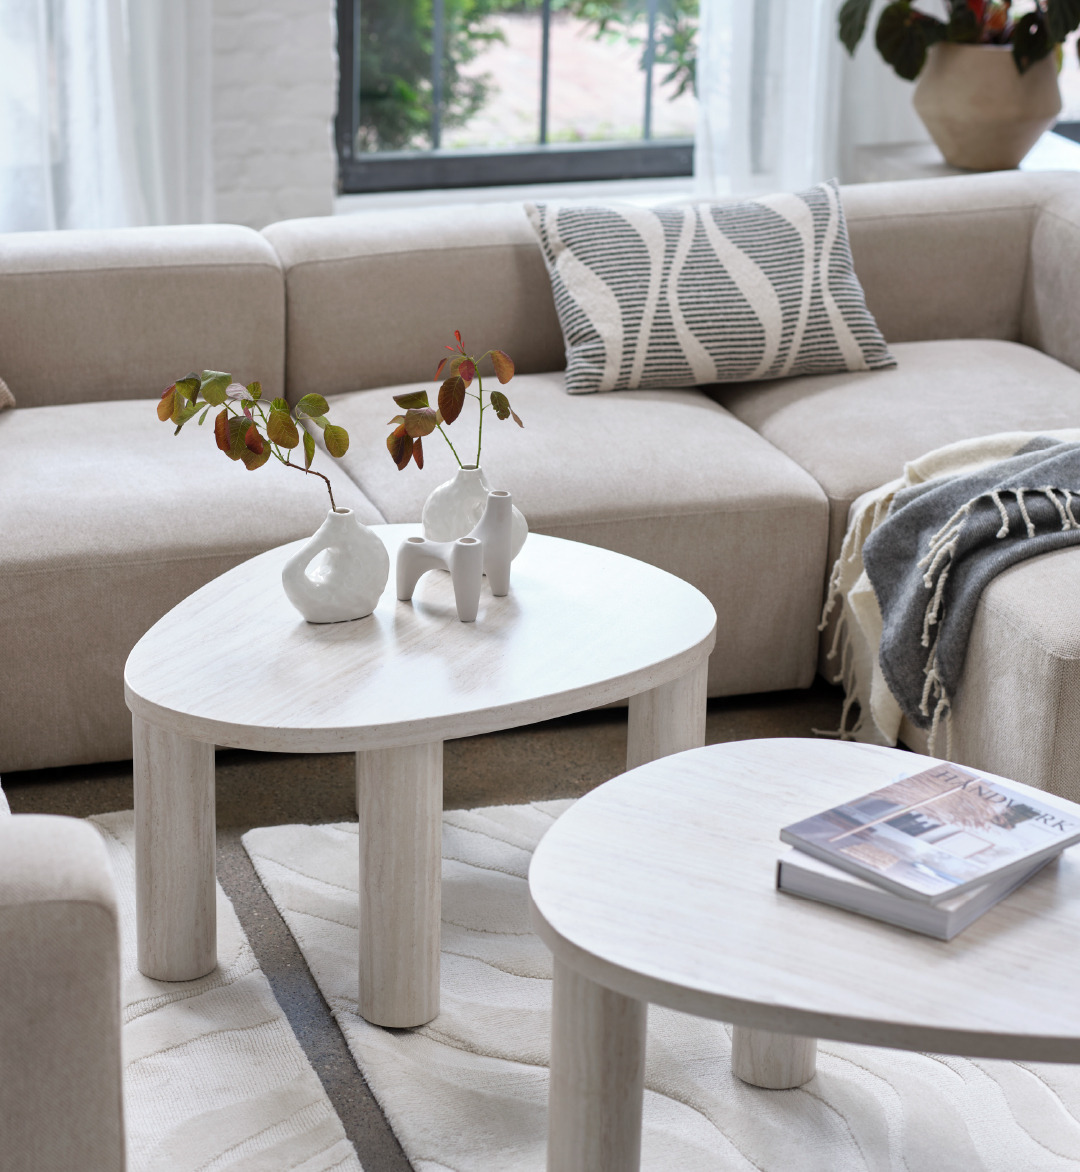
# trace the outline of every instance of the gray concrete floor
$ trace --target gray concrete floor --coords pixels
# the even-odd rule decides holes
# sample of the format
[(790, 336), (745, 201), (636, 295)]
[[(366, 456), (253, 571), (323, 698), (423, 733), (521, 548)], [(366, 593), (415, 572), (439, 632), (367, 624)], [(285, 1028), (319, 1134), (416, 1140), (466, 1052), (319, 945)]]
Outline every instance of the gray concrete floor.
[[(410, 1166), (376, 1102), (359, 1073), (296, 944), (258, 880), (239, 838), (249, 828), (266, 825), (344, 821), (355, 817), (353, 760), (350, 754), (298, 756), (222, 751), (217, 756), (217, 872), (276, 996), (342, 1120), (366, 1172), (408, 1172)], [(625, 760), (626, 710), (608, 709), (500, 733), (446, 743), (444, 757), (444, 805), (449, 809), (578, 796), (622, 771)], [(842, 695), (820, 680), (809, 690), (711, 701), (707, 719), (707, 743), (775, 736), (810, 736), (814, 730), (838, 727)], [(54, 813), (80, 817), (133, 807), (131, 762), (7, 774), (2, 783), (14, 813)]]

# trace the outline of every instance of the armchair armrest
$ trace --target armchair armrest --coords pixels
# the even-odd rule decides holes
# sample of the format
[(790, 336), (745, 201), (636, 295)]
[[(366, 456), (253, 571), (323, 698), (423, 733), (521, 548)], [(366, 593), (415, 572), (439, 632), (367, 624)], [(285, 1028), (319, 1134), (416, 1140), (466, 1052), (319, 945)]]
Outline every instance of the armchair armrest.
[(1080, 369), (1080, 328), (1077, 317), (1077, 307), (1080, 303), (1080, 175), (1056, 175), (1051, 178), (1057, 180), (1039, 209), (1033, 228), (1026, 287), (1022, 332), (1022, 341), (1041, 350), (1076, 369)]
[(125, 1164), (122, 1107), (119, 928), (114, 883), (104, 844), (93, 827), (73, 819), (41, 815), (0, 816), (0, 1134), (3, 1138), (2, 1164), (7, 1172), (36, 1172), (41, 1169), (86, 1169), (95, 1172), (122, 1172)]

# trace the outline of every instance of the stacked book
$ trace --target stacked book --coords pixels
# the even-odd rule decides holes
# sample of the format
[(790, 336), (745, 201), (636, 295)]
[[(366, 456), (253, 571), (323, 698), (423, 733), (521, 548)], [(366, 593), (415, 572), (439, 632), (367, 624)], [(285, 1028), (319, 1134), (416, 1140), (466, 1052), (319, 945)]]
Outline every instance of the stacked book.
[(943, 763), (784, 828), (779, 837), (793, 848), (778, 861), (777, 886), (782, 891), (846, 909), (947, 941), (1080, 839), (1080, 806), (1059, 798), (1037, 798), (1032, 790), (1013, 788), (995, 778), (984, 778), (948, 763)]

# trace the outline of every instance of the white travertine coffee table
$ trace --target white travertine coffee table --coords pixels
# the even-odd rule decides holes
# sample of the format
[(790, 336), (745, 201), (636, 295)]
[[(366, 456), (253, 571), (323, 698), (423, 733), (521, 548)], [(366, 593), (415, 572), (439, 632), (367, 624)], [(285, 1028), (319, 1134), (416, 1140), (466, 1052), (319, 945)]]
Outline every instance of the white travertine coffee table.
[[(214, 745), (281, 752), (356, 752), (360, 847), (359, 1009), (375, 1025), (417, 1027), (438, 1014), (441, 888), (442, 741), (550, 719), (630, 697), (627, 767), (704, 743), (707, 661), (715, 640), (716, 612), (700, 591), (660, 569), (596, 547), (533, 534), (513, 564), (509, 596), (494, 599), (485, 583), (476, 623), (458, 621), (449, 574), (436, 571), (422, 578), (411, 603), (396, 600), (393, 574), (373, 616), (351, 622), (315, 626), (302, 620), (283, 594), (280, 569), (301, 542), (258, 555), (204, 586), (163, 617), (135, 646), (125, 668), (125, 697), (133, 716), (139, 969), (157, 980), (188, 980), (204, 975), (216, 966)], [(418, 525), (375, 526), (392, 556)]]
[[(1076, 995), (1076, 959), (1080, 954), (1080, 849), (1068, 852), (950, 942), (943, 942), (774, 890), (780, 827), (927, 767), (931, 759), (893, 749), (851, 743), (792, 739), (733, 742), (681, 753), (631, 771), (586, 794), (552, 826), (535, 851), (529, 874), (533, 924), (555, 956), (548, 1155), (549, 1172), (631, 1172), (639, 1167), (647, 1002), (734, 1024), (732, 1068), (746, 1082), (770, 1088), (797, 1087), (814, 1076), (817, 1037), (902, 1049), (1032, 1061), (1080, 1062), (1080, 999)], [(1051, 805), (1053, 796), (1031, 790)]]

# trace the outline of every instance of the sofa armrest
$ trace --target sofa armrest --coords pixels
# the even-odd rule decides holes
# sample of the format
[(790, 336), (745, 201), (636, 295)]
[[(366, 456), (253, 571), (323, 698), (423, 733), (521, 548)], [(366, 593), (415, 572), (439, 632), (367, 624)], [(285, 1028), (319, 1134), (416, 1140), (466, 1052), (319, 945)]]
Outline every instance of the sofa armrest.
[(38, 814), (0, 818), (0, 1077), (0, 1132), (5, 1172), (82, 1168), (106, 1172), (125, 1168), (122, 1091), (119, 928), (114, 882), (103, 841), (93, 827), (73, 819)]
[(1080, 302), (1080, 176), (1054, 176), (1061, 181), (1040, 207), (1033, 229), (1025, 295), (1022, 340), (1076, 369), (1080, 369), (1080, 330), (1077, 323), (1077, 307)]

